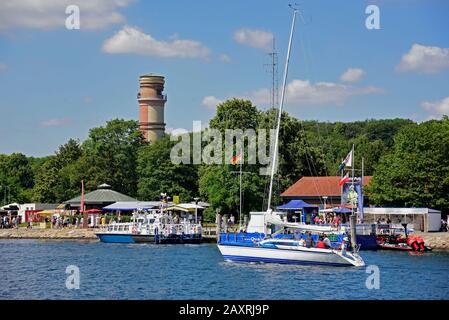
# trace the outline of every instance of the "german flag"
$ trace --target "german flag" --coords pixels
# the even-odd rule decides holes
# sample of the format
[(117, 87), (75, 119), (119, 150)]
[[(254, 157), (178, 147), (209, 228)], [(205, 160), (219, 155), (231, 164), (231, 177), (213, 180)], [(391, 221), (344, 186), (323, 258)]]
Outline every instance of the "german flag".
[(232, 165), (236, 165), (241, 159), (241, 157), (242, 159), (241, 154), (240, 154), (233, 156), (231, 159), (231, 163)]

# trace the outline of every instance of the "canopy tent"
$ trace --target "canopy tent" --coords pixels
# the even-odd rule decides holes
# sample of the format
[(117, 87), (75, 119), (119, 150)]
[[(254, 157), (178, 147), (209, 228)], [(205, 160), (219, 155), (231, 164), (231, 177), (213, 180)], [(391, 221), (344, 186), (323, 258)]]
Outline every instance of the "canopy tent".
[(51, 210), (43, 210), (45, 211), (41, 211), (34, 213), (35, 215), (44, 216), (51, 216), (55, 214), (55, 211)]
[[(143, 201), (119, 201), (104, 207), (103, 209), (105, 210), (112, 211), (118, 210), (123, 211), (133, 211), (141, 209), (142, 210), (155, 209), (160, 208), (162, 202), (158, 201), (151, 201), (147, 202)], [(169, 205), (171, 204), (170, 202)], [(163, 204), (166, 205), (168, 204)]]
[(339, 213), (351, 213), (352, 211), (353, 210), (343, 207), (334, 207), (336, 208), (332, 208), (332, 212)]
[(297, 210), (307, 208), (318, 208), (318, 206), (309, 204), (305, 202), (302, 200), (292, 200), (286, 204), (282, 205), (277, 207), (277, 209), (284, 210)]

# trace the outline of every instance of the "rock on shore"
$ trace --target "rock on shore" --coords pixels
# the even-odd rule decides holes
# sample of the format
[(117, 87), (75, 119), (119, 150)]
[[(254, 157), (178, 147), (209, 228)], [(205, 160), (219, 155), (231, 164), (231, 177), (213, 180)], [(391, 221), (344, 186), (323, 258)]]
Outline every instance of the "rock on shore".
[(414, 232), (413, 235), (416, 236), (420, 236), (424, 239), (425, 245), (429, 245), (431, 247), (436, 250), (444, 250), (449, 251), (449, 232), (432, 232), (428, 233), (418, 232)]

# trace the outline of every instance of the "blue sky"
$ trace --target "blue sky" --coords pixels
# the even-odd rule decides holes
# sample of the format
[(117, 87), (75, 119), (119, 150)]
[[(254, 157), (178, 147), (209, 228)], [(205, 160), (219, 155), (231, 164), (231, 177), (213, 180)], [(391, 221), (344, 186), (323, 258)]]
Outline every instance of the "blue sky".
[[(167, 100), (165, 116), (167, 128), (192, 129), (192, 121), (200, 120), (206, 123), (214, 114), (214, 103), (233, 97), (250, 98), (261, 109), (268, 107), (271, 77), (267, 70), (270, 59), (267, 53), (274, 35), (279, 55), (279, 80), (281, 80), (292, 13), (285, 1), (262, 0), (230, 1), (197, 0), (193, 1), (95, 0), (49, 0), (36, 3), (31, 0), (1, 0), (0, 5), (0, 112), (3, 124), (0, 128), (0, 153), (20, 152), (35, 156), (49, 155), (70, 138), (85, 139), (90, 128), (101, 125), (113, 118), (138, 119), (137, 96), (139, 75), (150, 73), (165, 75)], [(419, 1), (410, 0), (370, 1), (306, 1), (299, 2), (305, 22), (297, 24), (290, 67), (286, 104), (286, 110), (298, 118), (328, 121), (346, 121), (401, 117), (421, 121), (449, 114), (449, 2), (443, 0)], [(65, 8), (72, 3), (80, 7), (80, 30), (65, 29)], [(366, 6), (376, 4), (380, 11), (380, 30), (368, 30), (365, 26)]]

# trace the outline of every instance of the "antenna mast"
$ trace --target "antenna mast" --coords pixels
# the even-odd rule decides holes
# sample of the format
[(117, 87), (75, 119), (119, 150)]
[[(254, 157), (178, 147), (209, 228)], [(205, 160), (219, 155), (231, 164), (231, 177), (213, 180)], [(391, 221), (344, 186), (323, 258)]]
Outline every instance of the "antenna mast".
[(268, 54), (271, 58), (270, 73), (272, 78), (271, 91), (271, 96), (270, 107), (273, 108), (278, 105), (279, 97), (279, 93), (278, 72), (278, 53), (276, 52), (275, 41), (275, 37), (273, 37), (273, 43), (272, 52), (268, 53)]

